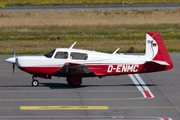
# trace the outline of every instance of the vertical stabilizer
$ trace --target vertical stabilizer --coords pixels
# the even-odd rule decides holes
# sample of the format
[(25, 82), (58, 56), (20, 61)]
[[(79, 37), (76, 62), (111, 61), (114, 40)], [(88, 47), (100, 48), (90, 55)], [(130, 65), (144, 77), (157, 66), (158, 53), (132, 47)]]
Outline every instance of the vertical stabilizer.
[(167, 63), (169, 67), (171, 67), (172, 69), (173, 65), (173, 64), (168, 52), (161, 36), (160, 33), (156, 32), (147, 32), (146, 35), (146, 49), (145, 58), (149, 60), (154, 61), (157, 63), (161, 63), (163, 64)]

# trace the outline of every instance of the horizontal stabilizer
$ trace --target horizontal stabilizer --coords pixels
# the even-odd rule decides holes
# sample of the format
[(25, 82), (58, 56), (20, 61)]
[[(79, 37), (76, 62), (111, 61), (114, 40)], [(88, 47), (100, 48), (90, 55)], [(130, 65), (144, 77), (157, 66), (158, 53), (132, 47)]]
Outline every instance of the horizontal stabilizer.
[[(160, 61), (152, 60), (153, 63), (154, 62), (161, 65), (170, 65), (168, 63), (164, 61)], [(151, 62), (151, 61), (150, 61), (150, 62)]]

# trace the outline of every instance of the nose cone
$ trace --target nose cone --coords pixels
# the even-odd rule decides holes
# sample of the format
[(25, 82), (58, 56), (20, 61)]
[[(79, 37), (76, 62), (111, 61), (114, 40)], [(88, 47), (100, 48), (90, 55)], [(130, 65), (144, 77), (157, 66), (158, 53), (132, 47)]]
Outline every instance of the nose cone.
[(12, 57), (5, 60), (10, 63), (15, 63), (16, 59), (15, 61), (16, 58), (14, 57)]

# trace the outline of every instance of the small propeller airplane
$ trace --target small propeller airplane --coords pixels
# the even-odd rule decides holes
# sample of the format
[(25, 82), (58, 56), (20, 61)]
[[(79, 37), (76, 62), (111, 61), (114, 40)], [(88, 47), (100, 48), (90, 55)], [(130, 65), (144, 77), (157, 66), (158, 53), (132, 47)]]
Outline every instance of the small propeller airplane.
[(34, 78), (40, 78), (51, 79), (52, 76), (61, 77), (66, 77), (67, 83), (71, 86), (79, 86), (82, 82), (82, 78), (87, 77), (99, 77), (115, 75), (145, 73), (161, 71), (173, 69), (173, 64), (163, 41), (161, 37), (160, 33), (154, 32), (146, 32), (146, 46), (145, 55), (127, 55), (115, 53), (119, 50), (119, 48), (111, 54), (93, 51), (78, 49), (73, 48), (76, 42), (69, 48), (57, 48), (41, 56), (15, 56), (15, 46), (14, 49), (14, 56), (10, 58), (6, 59), (6, 61), (13, 64), (13, 74), (14, 72), (15, 65), (20, 69), (32, 75), (32, 86), (38, 86), (39, 82)]

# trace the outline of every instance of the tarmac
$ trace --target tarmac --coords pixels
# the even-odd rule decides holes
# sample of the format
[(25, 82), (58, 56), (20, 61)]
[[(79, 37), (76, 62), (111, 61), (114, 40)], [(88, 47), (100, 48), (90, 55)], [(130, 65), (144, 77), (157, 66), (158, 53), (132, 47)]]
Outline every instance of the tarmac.
[(50, 80), (44, 79), (38, 79), (41, 85), (37, 87), (31, 87), (32, 76), (20, 70), (16, 67), (13, 76), (12, 64), (5, 62), (5, 60), (13, 55), (0, 55), (0, 119), (62, 119), (75, 120), (79, 119), (88, 120), (109, 120), (113, 119), (126, 120), (179, 120), (180, 116), (180, 80), (179, 67), (180, 53), (170, 53), (170, 55), (174, 64), (173, 70), (160, 72), (152, 73), (130, 75), (112, 76), (100, 78), (83, 78), (83, 84), (79, 87), (75, 88), (69, 86), (66, 82), (65, 78), (58, 78), (54, 77)]
[(6, 12), (9, 11), (23, 11), (21, 12), (28, 11), (89, 11), (100, 10), (104, 11), (117, 10), (147, 10), (164, 9), (166, 10), (171, 9), (178, 9), (180, 8), (180, 4), (176, 3), (172, 4), (131, 4), (133, 5), (125, 4), (118, 4), (100, 5), (58, 5), (50, 6), (52, 5), (44, 6), (5, 6), (4, 8), (0, 8), (0, 11)]

